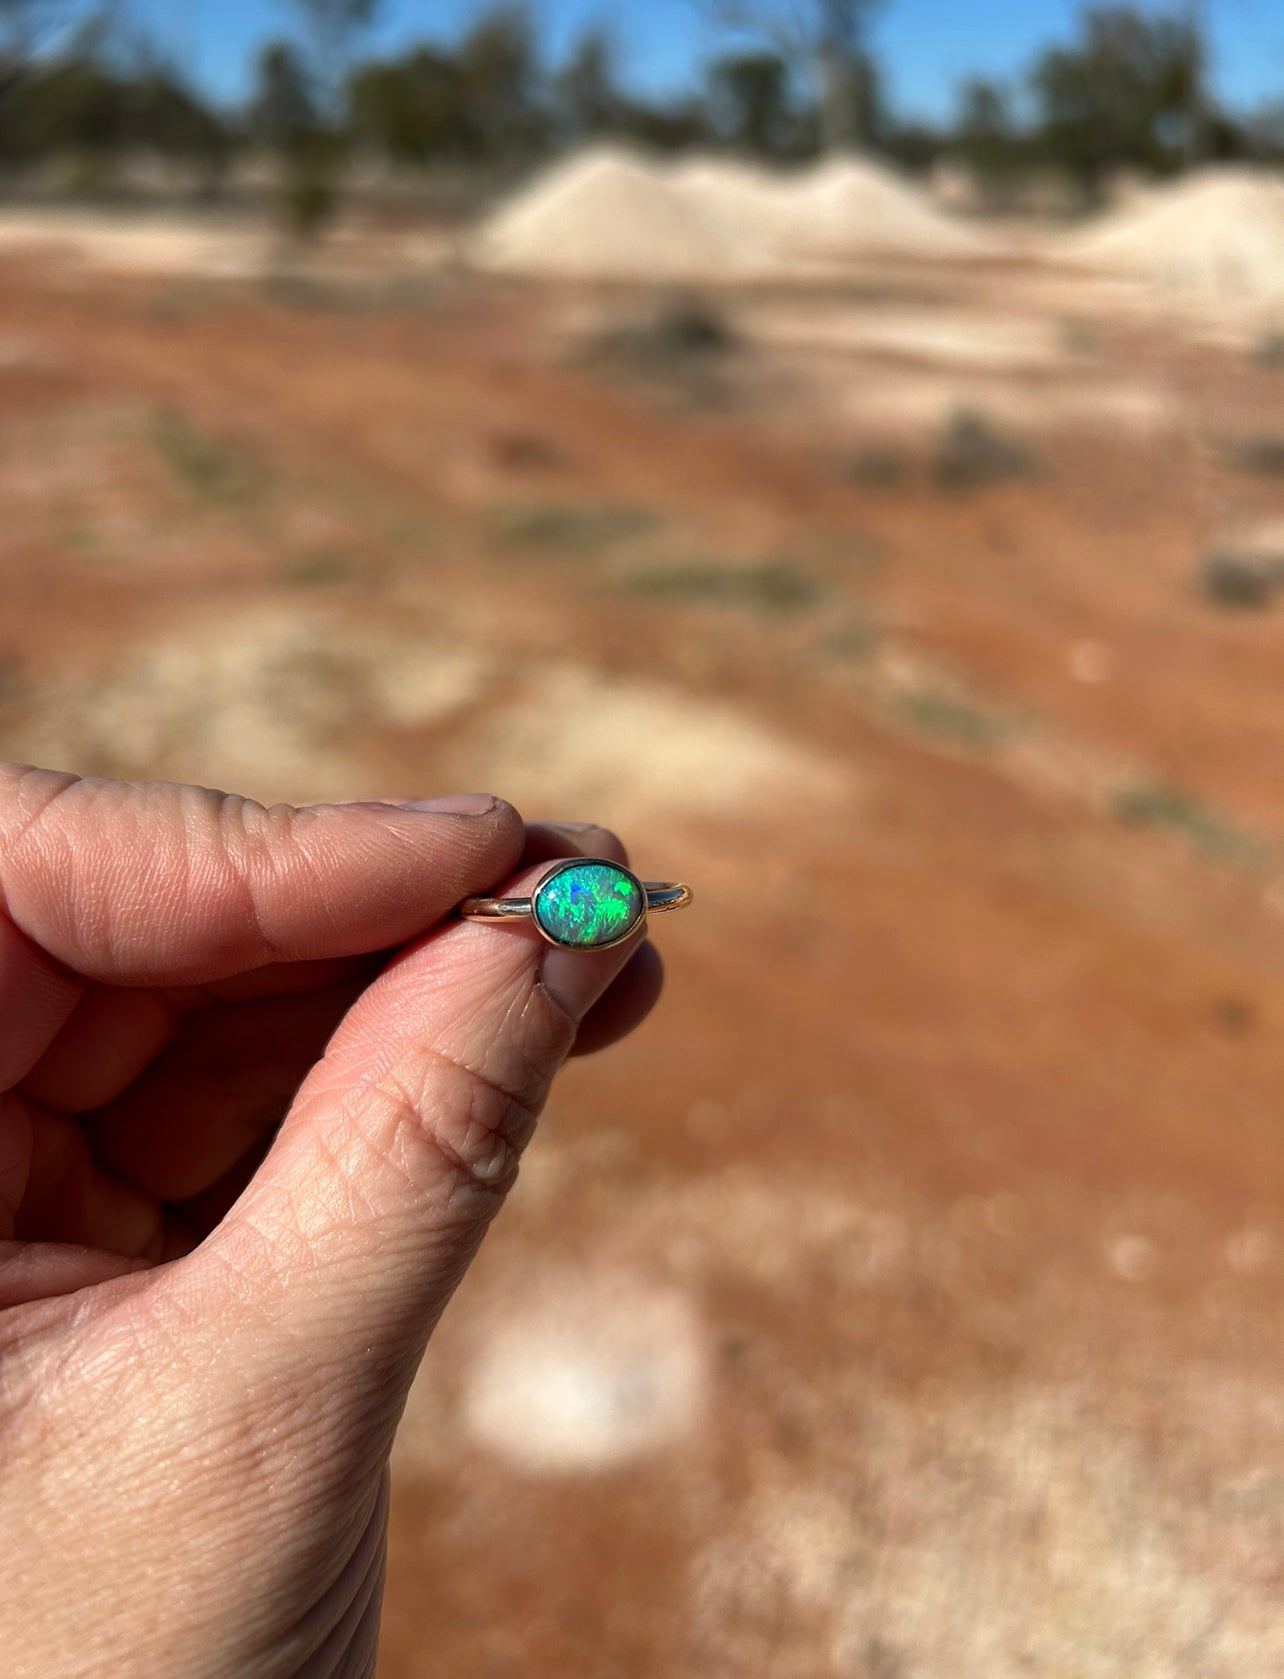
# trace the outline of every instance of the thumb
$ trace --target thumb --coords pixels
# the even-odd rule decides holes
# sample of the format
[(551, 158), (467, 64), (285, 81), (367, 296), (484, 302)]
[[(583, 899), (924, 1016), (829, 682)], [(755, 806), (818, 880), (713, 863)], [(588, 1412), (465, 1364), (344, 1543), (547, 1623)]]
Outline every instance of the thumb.
[(15, 765), (0, 765), (0, 884), (7, 921), (29, 944), (80, 976), (115, 984), (178, 986), (211, 982), (276, 963), (347, 957), (393, 948), (418, 936), (468, 894), (489, 886), (517, 863), (526, 833), (515, 811), (499, 800), (472, 795), (418, 806), (371, 804), (265, 807), (249, 800), (194, 786), (92, 780)]
[[(299, 1093), (263, 1166), (225, 1221), (178, 1269), (203, 1269), (201, 1284), (256, 1303), (247, 1331), (270, 1362), (272, 1382), (289, 1381), (292, 1370), (313, 1391), (318, 1370), (330, 1370), (341, 1387), (366, 1389), (377, 1414), (392, 1426), (431, 1330), (512, 1182), (554, 1076), (572, 1047), (578, 1023), (637, 949), (637, 941), (593, 955), (551, 948), (528, 926), (453, 921), (399, 956), (353, 1007)], [(531, 890), (529, 874), (512, 884), (517, 893)]]

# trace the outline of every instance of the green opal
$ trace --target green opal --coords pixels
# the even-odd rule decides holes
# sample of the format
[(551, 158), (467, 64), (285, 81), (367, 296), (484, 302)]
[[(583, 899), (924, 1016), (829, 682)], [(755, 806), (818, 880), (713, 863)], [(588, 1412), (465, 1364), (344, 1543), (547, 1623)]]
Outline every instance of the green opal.
[(542, 884), (534, 896), (533, 911), (537, 923), (551, 940), (565, 947), (586, 950), (608, 946), (625, 938), (642, 921), (646, 906), (643, 891), (635, 876), (608, 862), (590, 861), (566, 865)]

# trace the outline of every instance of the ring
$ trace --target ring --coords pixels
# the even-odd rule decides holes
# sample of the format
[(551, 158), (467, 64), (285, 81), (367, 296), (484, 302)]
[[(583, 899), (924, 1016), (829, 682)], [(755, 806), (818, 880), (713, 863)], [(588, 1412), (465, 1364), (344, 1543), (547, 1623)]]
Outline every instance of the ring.
[(470, 897), (458, 909), (462, 918), (493, 922), (532, 921), (546, 941), (561, 948), (583, 951), (607, 950), (628, 940), (649, 915), (684, 908), (692, 902), (692, 891), (685, 885), (670, 883), (644, 883), (626, 869), (608, 860), (591, 858), (560, 862), (544, 875), (528, 898)]

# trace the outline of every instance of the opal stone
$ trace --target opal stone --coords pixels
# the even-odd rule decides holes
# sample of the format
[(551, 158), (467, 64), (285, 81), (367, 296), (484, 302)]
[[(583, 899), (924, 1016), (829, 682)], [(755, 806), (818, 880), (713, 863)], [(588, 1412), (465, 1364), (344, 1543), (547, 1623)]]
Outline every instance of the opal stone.
[(645, 914), (645, 898), (639, 882), (628, 872), (607, 862), (590, 861), (566, 865), (541, 885), (534, 897), (533, 910), (537, 923), (553, 942), (569, 948), (588, 950), (616, 943), (634, 930)]

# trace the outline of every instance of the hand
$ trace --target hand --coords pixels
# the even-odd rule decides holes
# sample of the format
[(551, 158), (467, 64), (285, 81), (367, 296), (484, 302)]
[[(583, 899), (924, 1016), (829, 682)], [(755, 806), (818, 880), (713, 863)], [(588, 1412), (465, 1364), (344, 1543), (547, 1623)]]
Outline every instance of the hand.
[(0, 769), (0, 1474), (0, 1645), (9, 1679), (324, 1679), (372, 1674), (381, 1594), (389, 1445), (428, 1336), (509, 1186), (553, 1076), (569, 1051), (608, 1043), (639, 1021), (659, 990), (658, 962), (642, 942), (590, 956), (551, 949), (529, 928), (444, 920), (458, 901), (565, 854), (623, 855), (609, 834), (525, 827), (507, 804), (478, 799), (428, 808), (374, 804), (273, 810), (201, 789), (94, 782), (6, 765)]

